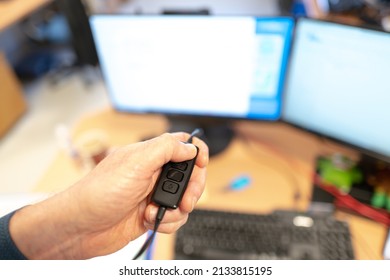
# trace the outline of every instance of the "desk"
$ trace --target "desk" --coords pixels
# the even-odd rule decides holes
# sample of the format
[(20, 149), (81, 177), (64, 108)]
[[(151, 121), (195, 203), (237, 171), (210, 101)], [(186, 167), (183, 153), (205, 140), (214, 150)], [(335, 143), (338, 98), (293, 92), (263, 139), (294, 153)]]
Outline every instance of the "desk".
[[(236, 137), (226, 150), (211, 159), (208, 168), (207, 189), (196, 207), (205, 207), (220, 210), (236, 210), (257, 213), (268, 213), (276, 209), (291, 209), (306, 210), (311, 196), (311, 185), (315, 159), (319, 153), (329, 152), (337, 150), (352, 154), (354, 152), (341, 147), (321, 142), (313, 136), (281, 123), (260, 123), (243, 121), (234, 123), (234, 127), (240, 137)], [(168, 122), (164, 117), (157, 115), (134, 115), (118, 113), (109, 108), (84, 117), (73, 130), (75, 136), (89, 129), (104, 129), (108, 134), (111, 145), (122, 145), (139, 141), (144, 138), (162, 133), (168, 128)], [(353, 237), (353, 245), (357, 259), (382, 259), (381, 252), (386, 232), (386, 227), (366, 219), (338, 211), (338, 217), (349, 221)], [(35, 191), (44, 192), (61, 191), (72, 184), (84, 174), (65, 153), (60, 152), (36, 186)], [(156, 259), (172, 259), (174, 235), (157, 234), (156, 250), (154, 255)], [(242, 192), (226, 192), (225, 188), (233, 177), (242, 174), (247, 174), (251, 176), (252, 180), (251, 186)], [(297, 185), (303, 198), (295, 204), (292, 198)]]

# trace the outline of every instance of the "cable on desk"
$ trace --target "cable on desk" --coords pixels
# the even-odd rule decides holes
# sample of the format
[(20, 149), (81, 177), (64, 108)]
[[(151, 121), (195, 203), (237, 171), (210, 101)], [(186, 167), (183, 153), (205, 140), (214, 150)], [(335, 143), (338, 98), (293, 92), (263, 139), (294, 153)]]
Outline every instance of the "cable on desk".
[(314, 181), (316, 185), (329, 193), (336, 198), (334, 202), (335, 206), (341, 208), (348, 209), (356, 213), (366, 217), (390, 227), (390, 215), (387, 211), (374, 208), (361, 202), (354, 198), (350, 195), (339, 191), (336, 187), (331, 185), (324, 182), (318, 174), (314, 174)]

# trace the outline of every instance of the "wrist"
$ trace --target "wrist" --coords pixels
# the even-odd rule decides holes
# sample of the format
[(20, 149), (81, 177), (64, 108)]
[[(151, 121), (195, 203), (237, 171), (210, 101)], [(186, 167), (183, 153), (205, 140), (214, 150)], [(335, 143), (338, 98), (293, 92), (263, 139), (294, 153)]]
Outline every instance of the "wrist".
[(69, 207), (70, 203), (66, 192), (64, 192), (39, 203), (27, 206), (17, 211), (10, 220), (9, 227), (10, 234), (15, 244), (22, 253), (29, 259), (78, 259), (77, 245), (78, 241), (78, 236), (75, 230), (71, 227), (72, 223), (72, 218)]

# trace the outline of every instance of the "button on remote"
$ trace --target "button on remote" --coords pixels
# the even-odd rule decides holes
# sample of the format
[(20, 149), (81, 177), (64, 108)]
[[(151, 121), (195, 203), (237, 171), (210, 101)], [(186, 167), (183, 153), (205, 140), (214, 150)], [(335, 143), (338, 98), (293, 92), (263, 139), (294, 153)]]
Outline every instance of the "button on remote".
[(156, 182), (152, 196), (152, 201), (158, 205), (169, 208), (176, 209), (178, 206), (186, 189), (192, 173), (199, 150), (197, 146), (197, 154), (193, 159), (182, 162), (169, 162), (165, 164), (162, 168), (161, 174)]
[(177, 182), (183, 181), (182, 180), (184, 176), (184, 173), (183, 173), (179, 171), (174, 169), (170, 169), (168, 172), (167, 177), (168, 178)]
[(185, 171), (188, 165), (186, 162), (180, 162), (178, 163), (174, 163), (173, 162), (172, 167), (178, 169), (182, 171)]
[(174, 194), (176, 193), (179, 187), (180, 186), (176, 183), (169, 181), (165, 181), (162, 188), (163, 188), (164, 191)]

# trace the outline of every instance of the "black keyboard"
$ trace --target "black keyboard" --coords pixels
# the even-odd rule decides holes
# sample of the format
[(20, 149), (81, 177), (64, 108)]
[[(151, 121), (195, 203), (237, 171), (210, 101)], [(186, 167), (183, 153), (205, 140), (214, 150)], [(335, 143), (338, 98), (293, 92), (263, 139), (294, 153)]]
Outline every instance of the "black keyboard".
[(175, 249), (175, 259), (221, 259), (243, 259), (247, 260), (256, 259), (294, 259), (298, 260), (303, 259), (340, 260), (354, 259), (354, 255), (348, 223), (337, 220), (331, 216), (317, 216), (289, 211), (277, 211), (271, 214), (261, 215), (204, 210), (194, 210), (190, 215), (188, 221), (176, 234)]

